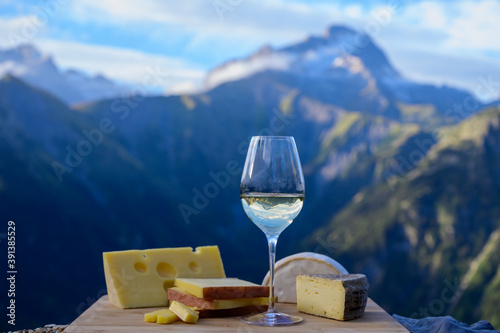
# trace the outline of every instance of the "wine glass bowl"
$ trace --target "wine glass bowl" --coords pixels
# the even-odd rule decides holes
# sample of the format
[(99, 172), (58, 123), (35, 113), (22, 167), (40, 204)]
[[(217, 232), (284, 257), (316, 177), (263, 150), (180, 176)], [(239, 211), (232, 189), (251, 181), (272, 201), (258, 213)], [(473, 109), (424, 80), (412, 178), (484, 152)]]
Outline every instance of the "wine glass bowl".
[(249, 324), (264, 326), (283, 326), (297, 324), (304, 320), (300, 317), (276, 312), (274, 304), (274, 270), (276, 246), (278, 238), (281, 232), (292, 223), (302, 208), (305, 192), (303, 174), (294, 138), (289, 136), (256, 136), (251, 139), (243, 171), (240, 188), (240, 194), (243, 207), (247, 215), (265, 234), (268, 242), (269, 250), (270, 274), (270, 290), (268, 311), (264, 313), (242, 317), (243, 321)]
[(282, 194), (272, 193), (268, 194), (260, 193), (249, 193), (241, 196), (242, 204), (247, 215), (266, 235), (279, 235), (295, 218), (299, 213), (302, 207), (304, 196), (299, 194)]

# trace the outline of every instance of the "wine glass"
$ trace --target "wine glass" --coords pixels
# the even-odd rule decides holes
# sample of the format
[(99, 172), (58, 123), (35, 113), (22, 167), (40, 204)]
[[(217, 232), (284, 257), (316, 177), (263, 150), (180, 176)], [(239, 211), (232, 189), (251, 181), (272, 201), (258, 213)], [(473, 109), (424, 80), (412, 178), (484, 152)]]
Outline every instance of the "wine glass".
[(242, 317), (243, 321), (249, 324), (264, 326), (283, 326), (296, 324), (304, 321), (301, 317), (280, 313), (275, 310), (274, 287), (274, 273), (276, 246), (279, 235), (292, 222), (302, 209), (305, 191), (303, 174), (294, 138), (289, 136), (254, 136), (251, 140), (247, 154), (242, 176), (240, 190), (242, 205), (247, 215), (266, 235), (269, 248), (270, 276), (270, 289), (268, 312)]

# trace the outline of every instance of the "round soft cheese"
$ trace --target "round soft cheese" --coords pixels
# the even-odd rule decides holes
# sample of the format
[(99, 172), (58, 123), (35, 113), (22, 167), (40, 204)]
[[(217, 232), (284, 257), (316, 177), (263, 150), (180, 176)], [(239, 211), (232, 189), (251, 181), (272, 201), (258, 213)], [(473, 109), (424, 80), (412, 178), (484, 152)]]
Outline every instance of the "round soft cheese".
[[(309, 252), (303, 252), (283, 258), (275, 264), (275, 277), (274, 281), (275, 287), (275, 295), (278, 299), (278, 302), (291, 303), (297, 303), (296, 286), (296, 281), (297, 275), (304, 274), (348, 274), (347, 270), (339, 263), (333, 259), (325, 255)], [(270, 273), (268, 272), (261, 284), (266, 286), (270, 284)]]

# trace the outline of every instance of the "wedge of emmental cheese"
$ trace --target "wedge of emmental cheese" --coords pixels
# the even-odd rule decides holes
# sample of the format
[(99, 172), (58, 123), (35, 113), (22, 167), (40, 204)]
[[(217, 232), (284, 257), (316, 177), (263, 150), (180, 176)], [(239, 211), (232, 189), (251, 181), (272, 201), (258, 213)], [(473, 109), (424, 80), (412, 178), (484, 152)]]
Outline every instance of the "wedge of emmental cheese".
[(194, 250), (190, 247), (174, 248), (161, 248), (157, 249), (104, 252), (103, 257), (104, 269), (108, 295), (111, 304), (122, 309), (128, 308), (168, 306), (167, 292), (168, 288), (173, 287), (175, 278), (179, 277), (194, 278), (225, 278), (225, 273), (218, 246), (201, 246)]

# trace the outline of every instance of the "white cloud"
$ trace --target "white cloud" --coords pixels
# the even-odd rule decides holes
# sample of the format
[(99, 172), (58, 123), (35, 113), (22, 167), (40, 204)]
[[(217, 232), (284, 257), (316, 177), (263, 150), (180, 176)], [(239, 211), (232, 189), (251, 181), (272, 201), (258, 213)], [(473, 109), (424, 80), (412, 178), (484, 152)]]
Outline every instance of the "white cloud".
[(351, 5), (346, 7), (345, 9), (345, 13), (350, 17), (355, 18), (360, 18), (362, 14), (363, 10), (361, 5), (357, 4), (353, 5)]
[(403, 15), (406, 18), (411, 21), (417, 22), (419, 27), (426, 27), (434, 29), (442, 29), (446, 27), (447, 22), (449, 18), (448, 16), (450, 12), (445, 6), (453, 7), (452, 5), (435, 2), (424, 1), (422, 2), (413, 4), (409, 6)]
[(170, 95), (178, 95), (188, 93), (194, 93), (199, 92), (202, 88), (200, 85), (193, 81), (184, 81), (174, 84), (164, 91), (165, 94)]
[[(191, 81), (193, 86), (200, 86), (205, 73), (195, 65), (177, 58), (168, 57), (122, 48), (85, 44), (74, 42), (51, 40), (39, 40), (38, 45), (44, 52), (53, 54), (58, 65), (64, 68), (77, 68), (92, 74), (102, 73), (111, 78), (130, 84), (142, 84), (153, 85), (150, 89), (161, 90), (168, 90), (181, 81)], [(153, 81), (150, 76), (154, 76)]]
[(448, 52), (464, 51), (477, 54), (492, 50), (500, 52), (500, 41), (497, 36), (500, 29), (500, 1), (492, 0), (462, 0), (454, 2), (446, 2), (424, 1), (411, 4), (399, 15), (395, 16), (394, 20), (398, 26), (403, 27), (403, 32), (398, 37), (400, 42), (407, 43), (412, 41), (404, 37), (404, 30), (413, 29), (419, 31), (424, 39), (429, 33), (444, 36), (440, 43), (429, 43), (425, 45), (423, 40), (419, 40), (419, 48), (434, 51), (443, 51), (448, 50)]
[(27, 15), (8, 19), (0, 18), (0, 31), (3, 31), (0, 35), (0, 47), (5, 48), (10, 48), (14, 47), (19, 44), (24, 43), (30, 42), (36, 35), (37, 31), (37, 27), (34, 25), (34, 21), (32, 15)]
[(179, 17), (178, 15), (187, 14), (184, 9), (186, 7), (183, 2), (146, 0), (138, 1), (131, 1), (109, 0), (105, 1), (93, 0), (72, 1), (69, 5), (69, 9), (68, 13), (76, 20), (94, 22), (98, 21), (101, 23), (115, 25), (117, 24), (122, 25), (132, 22), (149, 22), (172, 23), (186, 21), (186, 18)]
[(258, 57), (244, 61), (237, 61), (226, 64), (223, 66), (214, 70), (207, 78), (205, 83), (208, 88), (214, 87), (224, 82), (237, 80), (267, 69), (280, 70), (285, 70), (289, 67), (291, 59), (286, 54), (272, 54), (264, 58)]
[[(179, 1), (171, 0), (148, 0), (134, 2), (87, 0), (81, 0), (70, 4), (70, 14), (76, 20), (92, 22), (97, 21), (101, 24), (116, 25), (123, 27), (134, 28), (134, 23), (144, 23), (161, 25), (166, 29), (175, 27), (179, 32), (196, 34), (196, 39), (206, 42), (221, 40), (236, 42), (245, 42), (249, 40), (258, 45), (276, 41), (279, 43), (290, 42), (305, 36), (312, 31), (319, 32), (334, 22), (351, 22), (351, 18), (359, 14), (360, 6), (349, 6), (345, 9), (339, 5), (318, 3), (312, 4), (295, 1), (276, 0), (260, 1), (223, 1), (229, 6), (223, 12), (214, 5), (217, 2), (202, 0)], [(347, 18), (346, 13), (351, 14)]]
[(454, 19), (448, 29), (450, 37), (447, 46), (463, 49), (470, 49), (491, 50), (500, 52), (500, 41), (499, 37), (500, 29), (500, 2), (492, 0), (485, 0), (481, 1), (465, 1), (459, 4), (458, 7), (462, 15)]

